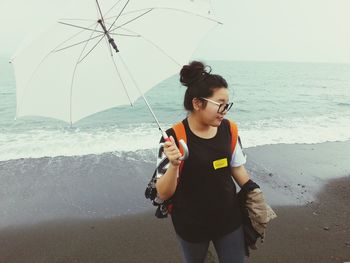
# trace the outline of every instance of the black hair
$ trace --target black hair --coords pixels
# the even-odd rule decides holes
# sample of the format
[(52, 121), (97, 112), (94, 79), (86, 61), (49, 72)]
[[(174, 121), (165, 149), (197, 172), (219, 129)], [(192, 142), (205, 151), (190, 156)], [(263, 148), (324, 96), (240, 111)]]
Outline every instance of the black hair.
[(228, 88), (228, 85), (226, 81), (221, 75), (211, 74), (211, 68), (203, 63), (199, 61), (193, 61), (187, 65), (183, 66), (180, 72), (180, 80), (181, 84), (187, 87), (184, 98), (184, 105), (185, 109), (189, 111), (193, 111), (193, 106), (192, 102), (193, 98), (198, 98), (205, 97), (203, 98), (211, 97), (215, 89), (221, 87)]

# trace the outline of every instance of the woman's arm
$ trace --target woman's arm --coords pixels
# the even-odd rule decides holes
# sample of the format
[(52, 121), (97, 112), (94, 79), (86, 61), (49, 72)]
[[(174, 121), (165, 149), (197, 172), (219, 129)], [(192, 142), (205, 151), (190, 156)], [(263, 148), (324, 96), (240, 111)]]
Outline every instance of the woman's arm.
[(169, 166), (167, 170), (164, 175), (157, 179), (156, 186), (157, 191), (159, 199), (165, 200), (169, 199), (174, 193), (176, 189), (177, 185), (177, 180), (179, 172), (179, 166), (181, 161), (179, 159), (181, 156), (181, 154), (175, 143), (174, 138), (170, 135), (170, 141), (164, 142), (164, 153), (167, 157), (169, 161)]
[(244, 165), (241, 165), (237, 167), (232, 167), (231, 170), (231, 174), (234, 179), (241, 188), (245, 183), (247, 183), (248, 182), (250, 178), (248, 173), (245, 168)]
[(165, 200), (169, 199), (174, 193), (176, 189), (179, 170), (179, 166), (175, 166), (170, 163), (168, 168), (165, 174), (159, 178), (157, 179), (156, 186), (157, 191), (159, 199)]

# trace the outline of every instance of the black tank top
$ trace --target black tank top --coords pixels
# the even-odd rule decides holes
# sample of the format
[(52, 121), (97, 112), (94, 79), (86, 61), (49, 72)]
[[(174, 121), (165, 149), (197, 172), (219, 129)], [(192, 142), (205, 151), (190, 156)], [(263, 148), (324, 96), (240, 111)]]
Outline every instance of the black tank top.
[[(232, 156), (231, 149), (231, 136), (229, 122), (224, 119), (218, 128), (216, 135), (212, 138), (206, 139), (196, 136), (190, 129), (186, 118), (182, 123), (184, 123), (189, 151), (189, 157), (184, 163), (179, 182), (173, 198), (173, 205), (172, 219), (175, 230), (180, 237), (190, 242), (200, 242), (215, 239), (231, 232), (238, 228), (241, 224), (241, 217), (236, 192), (236, 187), (231, 175), (230, 161)], [(173, 129), (169, 129), (167, 132), (175, 137)]]

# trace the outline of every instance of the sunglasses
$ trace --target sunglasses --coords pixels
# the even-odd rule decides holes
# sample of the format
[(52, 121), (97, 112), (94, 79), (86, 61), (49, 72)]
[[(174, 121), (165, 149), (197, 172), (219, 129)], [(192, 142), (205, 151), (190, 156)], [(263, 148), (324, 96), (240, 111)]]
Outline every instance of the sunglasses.
[(224, 113), (225, 111), (229, 111), (233, 105), (233, 102), (226, 104), (222, 104), (218, 102), (202, 97), (200, 99), (210, 102), (218, 106), (218, 111), (216, 112), (220, 113)]

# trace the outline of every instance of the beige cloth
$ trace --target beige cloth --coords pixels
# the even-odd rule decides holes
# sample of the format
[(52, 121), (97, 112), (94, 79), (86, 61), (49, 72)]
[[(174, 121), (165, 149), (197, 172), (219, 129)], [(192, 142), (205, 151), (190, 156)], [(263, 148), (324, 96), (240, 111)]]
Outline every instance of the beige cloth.
[(248, 192), (247, 195), (246, 203), (246, 207), (248, 211), (248, 215), (251, 221), (253, 227), (262, 237), (262, 241), (264, 240), (265, 236), (265, 232), (267, 227), (267, 223), (271, 220), (277, 217), (276, 213), (274, 212), (270, 206), (266, 203), (262, 192), (260, 188), (257, 188), (253, 190)]

